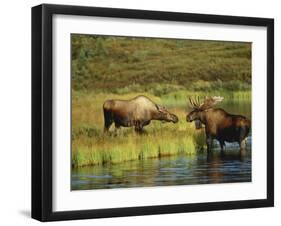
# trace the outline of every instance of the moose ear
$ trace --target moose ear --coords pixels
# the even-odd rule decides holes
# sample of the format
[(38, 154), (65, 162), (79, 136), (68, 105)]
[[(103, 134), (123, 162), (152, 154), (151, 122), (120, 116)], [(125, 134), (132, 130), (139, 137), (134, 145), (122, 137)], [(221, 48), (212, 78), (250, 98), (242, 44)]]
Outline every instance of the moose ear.
[(160, 105), (155, 104), (156, 107), (159, 112), (165, 112), (166, 109), (164, 109), (166, 108)]
[(160, 107), (156, 104), (155, 105), (157, 110), (159, 111)]
[(162, 112), (163, 108), (162, 106), (155, 104), (156, 107), (159, 112)]

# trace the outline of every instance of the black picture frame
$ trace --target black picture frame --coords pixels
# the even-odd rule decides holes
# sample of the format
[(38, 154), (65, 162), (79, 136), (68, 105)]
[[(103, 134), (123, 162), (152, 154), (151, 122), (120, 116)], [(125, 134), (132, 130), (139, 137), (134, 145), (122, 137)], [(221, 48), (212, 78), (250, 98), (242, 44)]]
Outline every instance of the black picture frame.
[[(230, 16), (197, 14), (170, 12), (109, 8), (57, 5), (43, 4), (32, 8), (32, 218), (43, 221), (71, 220), (75, 219), (98, 218), (130, 216), (140, 215), (161, 214), (187, 212), (220, 210), (265, 207), (269, 207), (274, 206), (274, 19)], [(153, 206), (85, 210), (79, 210), (56, 212), (52, 211), (52, 134), (52, 112), (53, 108), (52, 79), (52, 19), (54, 14), (92, 16), (119, 18), (190, 22), (235, 25), (242, 25), (263, 27), (267, 27), (267, 198), (263, 199), (240, 201), (210, 202), (206, 203), (184, 204), (176, 204)]]

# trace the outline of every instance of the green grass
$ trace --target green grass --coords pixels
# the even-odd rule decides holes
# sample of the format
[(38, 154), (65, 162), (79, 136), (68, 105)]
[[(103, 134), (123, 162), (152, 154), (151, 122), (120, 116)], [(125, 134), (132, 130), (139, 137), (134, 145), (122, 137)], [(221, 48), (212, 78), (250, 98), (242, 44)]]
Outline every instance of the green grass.
[(244, 101), (251, 101), (251, 90), (243, 91), (235, 91), (231, 92), (224, 90), (215, 89), (212, 91), (204, 91), (206, 92), (200, 91), (195, 92), (189, 91), (184, 91), (182, 90), (169, 93), (161, 96), (161, 103), (166, 106), (170, 107), (177, 106), (186, 106), (188, 101), (188, 98), (191, 97), (199, 96), (202, 100), (207, 96), (222, 96), (227, 102)]
[[(72, 167), (79, 167), (89, 165), (93, 165), (109, 163), (113, 164), (122, 162), (142, 159), (155, 158), (166, 156), (169, 156), (181, 154), (186, 154), (190, 155), (196, 153), (197, 149), (196, 139), (195, 139), (184, 131), (177, 133), (177, 137), (174, 137), (170, 130), (159, 134), (152, 133), (145, 135), (137, 135), (132, 131), (126, 135), (119, 135), (115, 136), (105, 135), (101, 138), (92, 137), (80, 138), (76, 140), (73, 140), (72, 161)], [(204, 133), (200, 132), (200, 136), (204, 136)]]

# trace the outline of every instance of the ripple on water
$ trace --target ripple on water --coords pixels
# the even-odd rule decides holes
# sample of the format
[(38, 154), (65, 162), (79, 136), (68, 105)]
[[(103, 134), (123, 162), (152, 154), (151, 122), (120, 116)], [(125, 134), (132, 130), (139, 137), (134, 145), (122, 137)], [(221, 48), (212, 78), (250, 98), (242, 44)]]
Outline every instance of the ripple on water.
[(214, 183), (251, 182), (251, 157), (250, 152), (243, 158), (239, 157), (239, 151), (235, 150), (226, 153), (226, 156), (221, 156), (215, 152), (213, 157), (207, 158), (205, 153), (203, 153), (196, 156), (179, 156), (156, 159), (149, 159), (141, 161), (137, 161), (128, 163), (118, 164), (110, 166), (97, 166), (82, 168), (78, 170), (74, 170), (72, 176), (72, 181), (71, 185), (73, 190), (90, 189), (103, 189), (154, 186), (181, 185), (207, 184)]

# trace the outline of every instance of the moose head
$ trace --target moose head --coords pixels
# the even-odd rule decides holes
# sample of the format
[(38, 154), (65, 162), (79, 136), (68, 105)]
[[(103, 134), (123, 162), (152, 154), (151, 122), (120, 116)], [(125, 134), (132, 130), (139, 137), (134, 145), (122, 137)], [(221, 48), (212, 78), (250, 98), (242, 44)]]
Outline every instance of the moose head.
[(178, 117), (175, 115), (169, 112), (166, 108), (166, 107), (156, 104), (157, 105), (155, 105), (158, 112), (158, 118), (164, 122), (170, 122), (177, 123), (178, 121)]
[(196, 98), (190, 98), (189, 96), (189, 105), (192, 110), (191, 112), (187, 114), (186, 119), (187, 123), (188, 122), (196, 121), (195, 122), (196, 129), (200, 129), (202, 127), (202, 123), (204, 123), (205, 119), (205, 112), (212, 108), (215, 105), (223, 100), (223, 97), (218, 96), (210, 97), (204, 97), (206, 98), (202, 101), (200, 101), (200, 97), (199, 96)]

